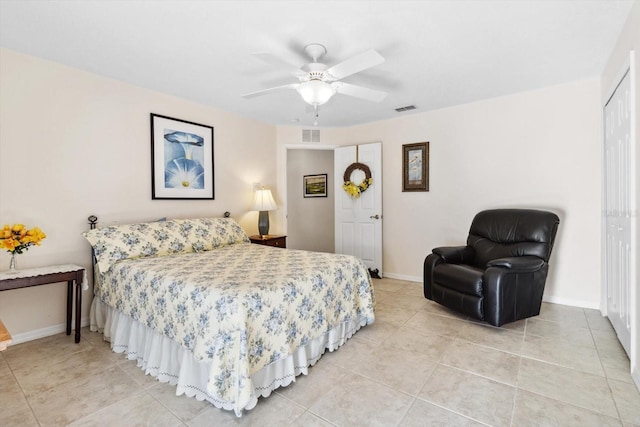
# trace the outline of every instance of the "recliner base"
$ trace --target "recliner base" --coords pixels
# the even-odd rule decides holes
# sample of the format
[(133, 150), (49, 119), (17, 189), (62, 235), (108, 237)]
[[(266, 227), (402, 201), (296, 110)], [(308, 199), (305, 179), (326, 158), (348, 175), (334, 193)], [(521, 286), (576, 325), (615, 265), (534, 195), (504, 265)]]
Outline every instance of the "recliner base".
[(484, 320), (483, 307), (483, 297), (472, 295), (462, 293), (440, 285), (437, 283), (433, 283), (432, 290), (432, 300), (453, 310), (471, 317), (478, 320)]

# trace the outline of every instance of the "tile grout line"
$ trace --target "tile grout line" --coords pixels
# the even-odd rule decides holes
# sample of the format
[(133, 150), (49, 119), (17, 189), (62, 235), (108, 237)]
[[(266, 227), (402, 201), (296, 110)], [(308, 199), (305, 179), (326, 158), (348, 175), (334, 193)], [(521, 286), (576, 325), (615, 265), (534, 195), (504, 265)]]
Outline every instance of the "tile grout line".
[[(518, 364), (518, 369), (517, 373), (514, 388), (515, 386), (515, 391), (513, 399), (511, 417), (510, 422), (510, 426), (514, 427), (514, 417), (515, 417), (518, 394), (520, 389), (519, 386), (519, 381), (521, 368), (522, 366), (523, 358), (520, 354)], [(523, 338), (524, 342), (524, 337), (526, 333), (527, 323), (526, 321), (525, 324)]]
[[(576, 408), (586, 409), (594, 413), (613, 418), (609, 415), (597, 410), (576, 404), (565, 400), (554, 398), (538, 392), (522, 389), (518, 387), (517, 390), (521, 390), (538, 395), (539, 396), (566, 404)], [(570, 367), (524, 355), (522, 355), (520, 361), (519, 371), (524, 358), (567, 369), (573, 370), (581, 374), (589, 374), (597, 376), (600, 376), (600, 375), (574, 368), (575, 367)], [(610, 386), (609, 381), (603, 366), (602, 366), (605, 380), (607, 380), (607, 385), (611, 393), (611, 397), (614, 402), (618, 416), (617, 421), (623, 422)], [(599, 351), (594, 341), (594, 346), (596, 349), (598, 357), (598, 361), (602, 364)], [(593, 340), (593, 333), (590, 326), (588, 328)], [(525, 332), (528, 325), (528, 318), (525, 324)], [(520, 376), (519, 374), (517, 379), (518, 381)]]
[(395, 427), (396, 427), (400, 426), (407, 416), (411, 409), (415, 403), (418, 397), (412, 396), (413, 400), (411, 402), (407, 407), (403, 414), (400, 416), (398, 421), (395, 425)]
[(484, 422), (473, 417), (459, 412), (453, 409), (443, 406), (439, 403), (417, 396), (416, 395), (415, 399), (437, 407), (448, 412), (450, 412), (465, 418), (481, 424), (486, 426), (491, 427), (491, 425)]
[[(521, 364), (524, 358), (558, 367), (575, 371), (581, 374), (588, 374), (603, 378), (607, 381), (607, 387), (608, 387), (618, 415), (617, 421), (623, 422), (619, 411), (609, 382), (609, 378), (606, 376), (606, 372), (603, 370), (604, 375), (600, 375), (571, 367), (539, 359), (529, 356), (523, 355), (521, 359)], [(532, 390), (522, 389), (524, 391), (535, 394), (539, 396), (566, 404), (574, 407), (588, 410), (594, 413), (615, 419), (614, 417), (593, 408), (587, 407), (565, 400), (552, 397)], [(601, 363), (600, 355), (596, 345), (596, 349), (598, 357), (598, 361)], [(589, 328), (591, 335), (593, 331)]]
[(316, 413), (309, 409), (306, 409), (304, 413), (290, 423), (290, 425), (297, 420), (302, 417), (306, 413), (308, 413), (318, 418), (331, 425), (332, 426), (339, 427), (339, 425), (338, 425), (324, 417)]
[(27, 404), (31, 413), (39, 426), (42, 426), (42, 423), (36, 414), (33, 408), (30, 400), (27, 396), (22, 386), (15, 375), (14, 371), (9, 363), (5, 358), (5, 362), (6, 362), (12, 377), (15, 383), (19, 388), (21, 393)]
[[(20, 382), (15, 375), (14, 369), (4, 355), (1, 356), (7, 365), (15, 383), (19, 388), (28, 406), (31, 413), (39, 426), (43, 426), (41, 421), (35, 412), (32, 405), (31, 400), (27, 395), (23, 387)], [(86, 342), (93, 347), (93, 344), (88, 341), (84, 339), (82, 340)], [(85, 350), (80, 350), (70, 353), (75, 354)], [(44, 337), (45, 339), (50, 337)]]
[[(598, 356), (598, 360), (600, 364), (604, 374), (609, 392), (611, 393), (611, 397), (613, 401), (618, 416), (618, 420), (624, 423), (615, 395), (611, 386), (610, 379), (607, 374), (607, 372), (602, 361), (602, 357), (598, 345), (596, 344), (596, 340), (591, 327), (587, 318), (587, 323), (589, 326), (589, 331), (594, 344), (595, 349)], [(586, 319), (586, 312), (585, 317)]]

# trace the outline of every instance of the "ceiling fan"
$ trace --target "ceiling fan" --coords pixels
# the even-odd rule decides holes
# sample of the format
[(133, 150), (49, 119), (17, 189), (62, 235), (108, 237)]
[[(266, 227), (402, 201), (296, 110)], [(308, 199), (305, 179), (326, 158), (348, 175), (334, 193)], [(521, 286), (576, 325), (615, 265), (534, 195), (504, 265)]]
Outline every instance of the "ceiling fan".
[[(330, 67), (323, 63), (319, 62), (320, 58), (327, 53), (326, 47), (320, 44), (314, 43), (304, 47), (305, 53), (313, 60), (309, 63), (304, 65), (293, 73), (298, 78), (299, 82), (271, 88), (242, 95), (245, 99), (287, 90), (294, 89), (300, 94), (303, 100), (315, 108), (317, 113), (317, 107), (326, 103), (331, 97), (337, 93), (373, 102), (381, 102), (388, 93), (340, 81), (344, 78), (383, 63), (385, 59), (376, 51), (371, 49)], [(290, 63), (294, 61), (284, 61)]]

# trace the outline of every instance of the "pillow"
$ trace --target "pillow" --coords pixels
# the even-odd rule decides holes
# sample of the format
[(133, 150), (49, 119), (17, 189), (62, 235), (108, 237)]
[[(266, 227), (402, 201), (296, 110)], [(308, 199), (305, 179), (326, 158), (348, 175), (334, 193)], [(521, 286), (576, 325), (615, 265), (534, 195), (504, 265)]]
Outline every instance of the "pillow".
[(108, 271), (112, 265), (121, 260), (144, 257), (160, 256), (179, 253), (199, 252), (213, 249), (222, 246), (249, 241), (247, 235), (235, 221), (229, 218), (204, 218), (202, 219), (191, 219), (158, 221), (125, 225), (110, 226), (87, 231), (82, 234), (92, 245), (98, 268), (103, 273)]
[(190, 245), (193, 251), (197, 252), (211, 250), (219, 247), (243, 242), (247, 243), (251, 242), (243, 229), (239, 226), (235, 220), (228, 218), (204, 218), (198, 219), (171, 220), (178, 224), (184, 236)]

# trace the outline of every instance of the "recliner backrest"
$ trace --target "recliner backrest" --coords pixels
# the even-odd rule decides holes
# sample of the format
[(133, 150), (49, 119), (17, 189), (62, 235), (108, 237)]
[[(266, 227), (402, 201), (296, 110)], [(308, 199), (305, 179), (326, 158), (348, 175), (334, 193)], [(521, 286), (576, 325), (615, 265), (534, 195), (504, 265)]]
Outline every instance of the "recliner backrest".
[(500, 258), (531, 255), (536, 256), (548, 262), (550, 256), (559, 222), (558, 216), (551, 212), (526, 209), (496, 209), (482, 211), (476, 215), (472, 223), (466, 245), (472, 246), (475, 252), (474, 266), (484, 269), (489, 261)]

